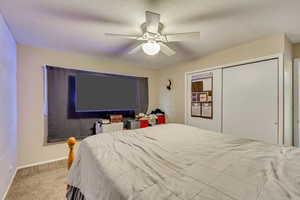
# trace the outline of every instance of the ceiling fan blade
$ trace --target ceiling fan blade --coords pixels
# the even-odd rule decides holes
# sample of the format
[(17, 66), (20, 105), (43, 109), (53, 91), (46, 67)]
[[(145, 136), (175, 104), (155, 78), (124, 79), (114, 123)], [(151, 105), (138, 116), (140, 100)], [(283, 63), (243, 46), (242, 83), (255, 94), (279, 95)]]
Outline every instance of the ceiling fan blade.
[(86, 10), (80, 9), (82, 10), (77, 10), (70, 7), (63, 6), (55, 7), (54, 4), (34, 4), (33, 7), (34, 11), (42, 13), (43, 15), (47, 15), (47, 17), (52, 18), (66, 19), (67, 20), (86, 23), (109, 24), (121, 26), (124, 26), (130, 24), (124, 19), (119, 19), (106, 16), (98, 12), (90, 12)]
[(140, 44), (138, 45), (129, 51), (128, 54), (134, 54), (141, 50), (142, 48), (142, 44)]
[(109, 33), (105, 33), (106, 36), (114, 38), (118, 38), (129, 39), (137, 39), (141, 36), (137, 35), (134, 35), (120, 34)]
[(146, 11), (146, 23), (147, 27), (146, 28), (148, 32), (154, 33), (158, 33), (159, 26), (160, 20), (160, 14), (154, 13), (155, 12)]
[(187, 33), (183, 33), (169, 34), (164, 35), (167, 42), (183, 41), (186, 40), (195, 40), (200, 38), (200, 32), (191, 32)]
[(172, 49), (163, 43), (161, 42), (159, 43), (160, 45), (161, 51), (168, 56), (171, 56), (175, 54), (176, 52)]

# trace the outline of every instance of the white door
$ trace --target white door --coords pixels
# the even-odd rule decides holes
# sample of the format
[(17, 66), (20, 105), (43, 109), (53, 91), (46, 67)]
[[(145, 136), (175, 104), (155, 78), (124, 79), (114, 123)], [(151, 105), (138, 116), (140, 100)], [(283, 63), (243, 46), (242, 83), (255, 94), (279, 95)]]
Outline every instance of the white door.
[(223, 122), (222, 126), (224, 134), (231, 134), (239, 137), (255, 139), (264, 141), (268, 143), (277, 144), (278, 142), (278, 60), (276, 59), (233, 67), (225, 68), (223, 70)]
[[(221, 88), (222, 80), (222, 72), (221, 68), (216, 70), (208, 71), (196, 73), (191, 73), (187, 74), (186, 79), (186, 105), (185, 118), (186, 124), (208, 130), (219, 132), (221, 132), (221, 104), (222, 86)], [(207, 74), (212, 74), (212, 85), (211, 83), (212, 91), (212, 119), (205, 118), (192, 116), (192, 78), (197, 76), (200, 77), (203, 75), (205, 76)]]

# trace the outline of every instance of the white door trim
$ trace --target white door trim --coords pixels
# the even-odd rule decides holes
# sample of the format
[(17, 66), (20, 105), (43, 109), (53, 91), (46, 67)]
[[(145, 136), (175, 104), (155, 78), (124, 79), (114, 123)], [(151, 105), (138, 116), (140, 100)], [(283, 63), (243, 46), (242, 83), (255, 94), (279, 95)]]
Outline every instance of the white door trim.
[(293, 80), (293, 94), (294, 92), (293, 98), (294, 104), (293, 102), (294, 110), (293, 116), (294, 114), (294, 134), (293, 138), (294, 142), (294, 145), (299, 147), (300, 146), (299, 127), (299, 106), (300, 106), (299, 103), (299, 79), (300, 81), (299, 72), (300, 68), (299, 64), (300, 62), (300, 58), (295, 58), (293, 64), (293, 73), (294, 71)]
[[(211, 71), (217, 69), (221, 69), (225, 68), (230, 67), (258, 62), (266, 60), (274, 59), (278, 59), (278, 70), (279, 68), (278, 77), (278, 84), (279, 82), (278, 89), (278, 144), (283, 145), (284, 141), (284, 62), (283, 57), (284, 59), (283, 53), (278, 53), (280, 54), (276, 54), (260, 57), (255, 58), (242, 61), (239, 61), (234, 63), (224, 64), (212, 67), (207, 67), (203, 69), (196, 70), (188, 72), (185, 72), (185, 97), (188, 95), (188, 82), (187, 84), (188, 79), (188, 75), (201, 72)], [(186, 125), (187, 123), (188, 118), (187, 113), (188, 105), (187, 98), (185, 98), (185, 123)]]
[(190, 74), (197, 73), (201, 72), (210, 71), (217, 69), (229, 67), (251, 63), (267, 60), (271, 59), (275, 59), (277, 58), (282, 61), (283, 61), (283, 54), (281, 53), (277, 54), (273, 54), (268, 56), (259, 57), (245, 60), (232, 63), (226, 64), (222, 64), (212, 67), (205, 67), (205, 68), (192, 71), (188, 72), (185, 72), (185, 75)]

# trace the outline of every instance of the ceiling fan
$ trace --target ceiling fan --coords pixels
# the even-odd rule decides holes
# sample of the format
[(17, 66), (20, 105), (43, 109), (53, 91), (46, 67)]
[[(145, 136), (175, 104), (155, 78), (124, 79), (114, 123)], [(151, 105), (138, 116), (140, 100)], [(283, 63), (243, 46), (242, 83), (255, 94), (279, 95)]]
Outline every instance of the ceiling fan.
[(106, 36), (118, 38), (123, 38), (136, 40), (141, 41), (146, 41), (143, 43), (138, 45), (129, 51), (128, 53), (131, 54), (137, 53), (138, 51), (143, 50), (145, 54), (150, 55), (155, 55), (161, 51), (163, 53), (168, 56), (173, 56), (176, 52), (165, 44), (171, 42), (175, 42), (187, 40), (199, 39), (201, 33), (197, 32), (178, 33), (172, 34), (163, 34), (162, 32), (164, 25), (160, 21), (160, 14), (154, 13), (155, 12), (146, 11), (145, 13), (146, 21), (141, 25), (142, 33), (141, 35), (116, 34), (112, 33), (105, 33)]

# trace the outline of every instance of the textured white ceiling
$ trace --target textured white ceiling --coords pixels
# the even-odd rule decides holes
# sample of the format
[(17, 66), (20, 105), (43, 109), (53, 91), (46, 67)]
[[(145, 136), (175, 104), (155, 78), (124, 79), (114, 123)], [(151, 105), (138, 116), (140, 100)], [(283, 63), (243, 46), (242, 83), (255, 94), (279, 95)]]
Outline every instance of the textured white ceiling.
[[(157, 68), (205, 55), (211, 52), (265, 36), (280, 33), (286, 33), (292, 42), (300, 42), (300, 0), (181, 0), (90, 0), (86, 1), (81, 0), (0, 0), (0, 9), (16, 39), (19, 43), (32, 46), (48, 48), (91, 55), (105, 56), (144, 65), (148, 67)], [(111, 39), (104, 36), (104, 32), (131, 34), (140, 34), (139, 25), (144, 22), (144, 13), (147, 9), (161, 14), (161, 20), (165, 26), (164, 33), (188, 32), (201, 31), (201, 39), (196, 41), (175, 42), (169, 45), (178, 52), (174, 56), (168, 57), (164, 55), (146, 56), (142, 52), (132, 55), (127, 55), (128, 48), (137, 43), (131, 40), (121, 39)]]

